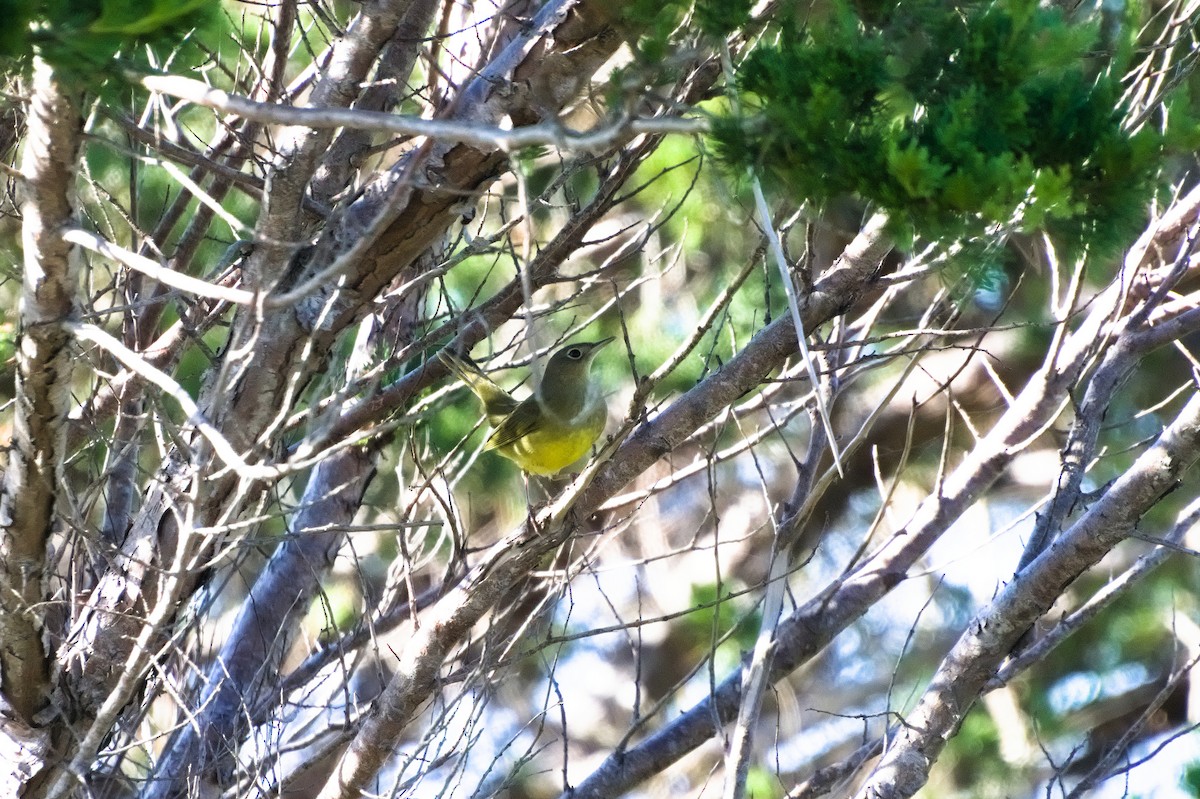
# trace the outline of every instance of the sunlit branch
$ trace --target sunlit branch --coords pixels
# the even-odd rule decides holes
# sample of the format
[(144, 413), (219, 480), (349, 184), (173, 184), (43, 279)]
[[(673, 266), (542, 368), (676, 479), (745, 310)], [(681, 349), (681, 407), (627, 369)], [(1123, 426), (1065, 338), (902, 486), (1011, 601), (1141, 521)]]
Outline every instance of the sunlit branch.
[(136, 79), (149, 90), (261, 123), (306, 127), (316, 129), (349, 128), (456, 142), (484, 148), (512, 151), (534, 146), (553, 146), (568, 152), (601, 152), (617, 144), (641, 136), (670, 134), (693, 135), (705, 132), (709, 124), (701, 117), (656, 117), (628, 119), (584, 132), (575, 132), (555, 123), (544, 123), (507, 130), (475, 123), (436, 119), (426, 119), (373, 111), (333, 108), (303, 108), (256, 102), (181, 76), (151, 75)]

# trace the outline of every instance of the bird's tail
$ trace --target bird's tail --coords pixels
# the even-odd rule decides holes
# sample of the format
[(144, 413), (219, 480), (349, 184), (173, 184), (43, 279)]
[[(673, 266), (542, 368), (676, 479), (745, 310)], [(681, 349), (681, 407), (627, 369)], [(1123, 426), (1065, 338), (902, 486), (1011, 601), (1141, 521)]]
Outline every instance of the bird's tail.
[(457, 355), (447, 350), (442, 350), (438, 352), (438, 359), (479, 398), (490, 423), (494, 427), (517, 407), (518, 402), (492, 380), (486, 376), (475, 362), (468, 357)]

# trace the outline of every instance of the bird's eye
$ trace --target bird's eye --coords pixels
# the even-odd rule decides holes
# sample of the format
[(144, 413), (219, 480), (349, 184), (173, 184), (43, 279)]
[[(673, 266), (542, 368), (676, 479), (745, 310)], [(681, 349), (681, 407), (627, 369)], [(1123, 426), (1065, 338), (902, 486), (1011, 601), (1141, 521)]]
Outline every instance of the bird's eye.
[(567, 353), (568, 357), (575, 360), (580, 360), (583, 356), (583, 351), (579, 348), (572, 348)]

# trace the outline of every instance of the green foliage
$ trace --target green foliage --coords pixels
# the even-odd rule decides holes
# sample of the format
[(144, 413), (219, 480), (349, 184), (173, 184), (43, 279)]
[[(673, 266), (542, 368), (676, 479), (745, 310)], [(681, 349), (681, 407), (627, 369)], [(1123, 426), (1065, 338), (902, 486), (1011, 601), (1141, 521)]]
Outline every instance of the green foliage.
[(652, 64), (663, 61), (669, 54), (673, 35), (680, 24), (690, 3), (680, 0), (633, 0), (623, 8), (622, 18), (629, 30), (638, 32), (638, 38), (631, 43), (637, 60), (645, 64)]
[(759, 47), (743, 64), (738, 77), (747, 110), (744, 118), (726, 114), (715, 121), (714, 135), (721, 158), (739, 169), (749, 168), (801, 199), (822, 203), (849, 193), (887, 208), (900, 232), (932, 239), (969, 241), (991, 230), (1048, 231), (1067, 249), (1108, 250), (1120, 244), (1140, 224), (1160, 159), (1162, 139), (1152, 131), (1133, 134), (1123, 131), (1118, 68), (1091, 75), (1090, 50), (1097, 37), (1097, 26), (1067, 22), (1058, 10), (1039, 7), (1033, 0), (1002, 0), (956, 7), (930, 2), (876, 4), (868, 23), (842, 5), (824, 20), (786, 28), (773, 43)]
[(679, 40), (678, 32), (681, 26), (692, 23), (708, 36), (721, 39), (746, 25), (750, 19), (754, 0), (694, 0), (642, 0), (632, 0), (622, 6), (621, 19), (626, 30), (634, 40), (631, 44), (638, 61), (645, 65), (652, 65), (668, 59)]
[(779, 779), (770, 770), (756, 766), (749, 769), (746, 782), (746, 795), (752, 799), (774, 799), (784, 795)]
[(9, 321), (0, 322), (0, 370), (7, 372), (10, 367), (10, 361), (16, 356), (16, 336), (15, 327), (13, 323)]
[(713, 639), (728, 638), (717, 652), (728, 657), (729, 665), (738, 661), (743, 653), (754, 647), (761, 616), (757, 609), (747, 614), (739, 609), (746, 604), (735, 599), (727, 588), (713, 584), (698, 584), (691, 587), (691, 604), (694, 609), (680, 620), (680, 626), (701, 649), (709, 647)]
[(1000, 737), (996, 722), (980, 704), (972, 709), (966, 717), (958, 734), (947, 743), (946, 759), (954, 774), (956, 784), (976, 787), (978, 796), (1004, 796), (1003, 792), (988, 792), (987, 787), (1000, 788), (1006, 784), (1005, 779), (1010, 768), (1000, 756)]
[[(758, 229), (744, 224), (745, 215), (753, 206), (751, 197), (738, 195), (715, 170), (705, 168), (706, 157), (688, 137), (668, 137), (641, 166), (631, 184), (636, 188), (631, 195), (645, 219), (653, 218), (671, 240), (678, 241), (685, 258), (677, 259), (660, 282), (663, 291), (677, 292), (669, 305), (637, 294), (629, 299), (638, 301), (637, 312), (629, 319), (629, 329), (635, 340), (639, 367), (647, 372), (670, 357), (680, 342), (695, 331), (683, 309), (692, 304), (705, 307), (727, 288), (732, 274), (758, 242)], [(708, 371), (717, 369), (733, 343), (748, 340), (765, 322), (787, 311), (786, 299), (773, 263), (752, 272), (718, 320), (704, 343), (657, 387), (664, 395), (688, 390)]]
[(1180, 786), (1193, 797), (1200, 797), (1200, 760), (1187, 766), (1180, 778)]
[(169, 49), (177, 47), (191, 30), (213, 26), (219, 18), (220, 4), (204, 0), (13, 0), (0, 0), (0, 9), (8, 23), (0, 37), (0, 57), (22, 59), (35, 52), (61, 69), (73, 72), (92, 83), (111, 75), (111, 61), (118, 52), (134, 67), (137, 59), (145, 59), (144, 46)]
[(92, 32), (117, 34), (123, 37), (154, 35), (168, 32), (176, 28), (181, 22), (185, 23), (200, 12), (215, 5), (207, 0), (152, 0), (148, 3), (143, 0), (105, 0), (101, 5), (101, 14), (89, 27)]
[(752, 0), (697, 0), (694, 11), (696, 20), (701, 30), (709, 35), (722, 38), (745, 25), (749, 20), (753, 4)]
[(9, 57), (21, 54), (26, 46), (29, 24), (33, 11), (33, 0), (0, 0), (0, 12), (6, 24), (0, 27), (0, 57)]

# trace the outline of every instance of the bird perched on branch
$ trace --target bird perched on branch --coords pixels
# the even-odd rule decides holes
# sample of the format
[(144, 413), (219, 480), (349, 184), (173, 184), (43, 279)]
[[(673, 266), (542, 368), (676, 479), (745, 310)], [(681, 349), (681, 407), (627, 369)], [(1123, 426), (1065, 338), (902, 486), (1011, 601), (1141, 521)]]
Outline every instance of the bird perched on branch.
[(599, 382), (591, 376), (590, 367), (597, 352), (613, 338), (607, 338), (600, 341), (568, 344), (555, 351), (548, 361), (539, 388), (529, 397), (519, 402), (484, 374), (474, 362), (444, 350), (439, 353), (439, 358), (479, 398), (489, 423), (494, 429), (485, 446), (485, 450), (494, 450), (515, 463), (526, 473), (538, 475), (553, 475), (575, 462), (585, 455), (604, 429), (607, 416), (606, 404)]

